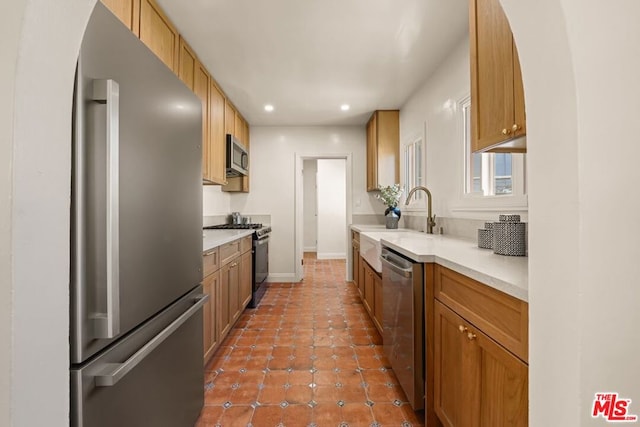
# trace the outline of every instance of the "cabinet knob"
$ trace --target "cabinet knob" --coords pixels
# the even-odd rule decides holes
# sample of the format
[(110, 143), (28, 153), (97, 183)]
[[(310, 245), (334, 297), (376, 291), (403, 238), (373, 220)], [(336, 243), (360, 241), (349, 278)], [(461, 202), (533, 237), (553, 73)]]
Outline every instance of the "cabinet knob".
[(476, 339), (477, 336), (471, 332), (468, 332), (467, 334), (467, 338), (470, 340), (472, 340)]
[(467, 331), (469, 329), (463, 326), (464, 325), (459, 325), (458, 330), (459, 328), (460, 333), (463, 333)]
[(507, 135), (511, 133), (511, 130), (506, 128), (505, 127), (502, 131), (503, 136), (504, 135)]
[(512, 129), (513, 132), (515, 132), (519, 130), (520, 128), (521, 127), (517, 124), (513, 124)]

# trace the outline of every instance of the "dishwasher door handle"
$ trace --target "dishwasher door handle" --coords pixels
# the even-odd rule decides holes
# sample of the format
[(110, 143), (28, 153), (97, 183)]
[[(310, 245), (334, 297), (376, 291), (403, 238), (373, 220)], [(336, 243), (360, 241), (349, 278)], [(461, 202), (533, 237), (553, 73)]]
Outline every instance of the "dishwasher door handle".
[(413, 268), (405, 268), (394, 263), (387, 257), (383, 254), (381, 257), (381, 262), (394, 272), (406, 278), (411, 278), (413, 274)]

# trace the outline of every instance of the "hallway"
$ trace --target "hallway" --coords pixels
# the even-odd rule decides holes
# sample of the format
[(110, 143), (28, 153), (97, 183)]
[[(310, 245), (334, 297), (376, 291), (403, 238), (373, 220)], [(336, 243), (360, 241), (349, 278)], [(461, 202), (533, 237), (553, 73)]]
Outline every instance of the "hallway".
[(357, 289), (345, 281), (345, 260), (317, 260), (314, 254), (305, 254), (304, 282), (295, 284), (270, 284), (259, 308), (246, 310), (209, 364), (205, 368), (205, 406), (196, 426), (270, 426), (302, 427), (307, 426), (423, 426), (422, 413), (417, 414), (411, 409), (383, 353), (382, 340), (359, 299)]

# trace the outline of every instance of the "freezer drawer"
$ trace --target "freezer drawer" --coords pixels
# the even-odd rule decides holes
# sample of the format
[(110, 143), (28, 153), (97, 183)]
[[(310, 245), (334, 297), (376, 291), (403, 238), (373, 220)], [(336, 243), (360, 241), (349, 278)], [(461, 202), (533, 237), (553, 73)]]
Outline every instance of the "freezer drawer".
[[(202, 361), (202, 305), (206, 299), (202, 298), (202, 287), (198, 287), (100, 355), (86, 364), (71, 368), (70, 376), (71, 386), (71, 427), (138, 427), (142, 426), (167, 427), (193, 427), (203, 406), (204, 392), (204, 375)], [(129, 362), (134, 366), (128, 371)]]

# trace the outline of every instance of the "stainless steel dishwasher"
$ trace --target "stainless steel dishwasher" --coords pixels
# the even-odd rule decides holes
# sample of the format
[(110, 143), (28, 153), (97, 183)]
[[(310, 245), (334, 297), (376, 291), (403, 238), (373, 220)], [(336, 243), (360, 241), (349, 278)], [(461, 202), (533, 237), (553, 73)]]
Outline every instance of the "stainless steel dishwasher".
[(414, 410), (424, 409), (425, 383), (424, 368), (425, 364), (424, 353), (424, 305), (423, 264), (414, 261), (384, 246), (381, 251), (383, 291), (383, 345), (385, 354), (390, 361), (393, 370), (411, 405)]

